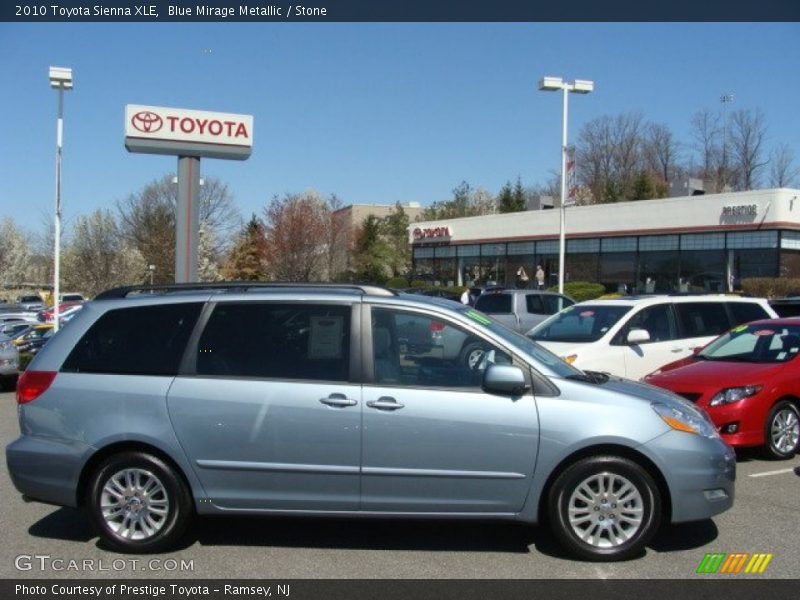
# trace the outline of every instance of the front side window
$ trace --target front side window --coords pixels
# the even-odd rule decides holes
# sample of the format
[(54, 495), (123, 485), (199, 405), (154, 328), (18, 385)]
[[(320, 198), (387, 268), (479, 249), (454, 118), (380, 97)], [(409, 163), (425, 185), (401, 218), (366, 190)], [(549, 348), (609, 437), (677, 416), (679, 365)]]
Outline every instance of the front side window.
[(319, 381), (345, 381), (349, 380), (351, 306), (262, 303), (219, 303), (214, 309), (198, 343), (196, 371), (198, 375), (207, 376), (264, 378)]
[(676, 325), (668, 304), (660, 304), (645, 308), (633, 315), (621, 330), (619, 335), (615, 337), (615, 343), (626, 344), (627, 336), (629, 332), (635, 329), (642, 329), (647, 331), (650, 337), (650, 342), (661, 342), (677, 339)]
[(483, 374), (489, 364), (511, 364), (511, 356), (484, 339), (448, 322), (422, 314), (379, 308), (372, 308), (372, 335), (374, 382), (379, 385), (417, 387), (476, 388), (481, 386)]
[(188, 340), (202, 308), (203, 303), (179, 303), (153, 306), (143, 306), (111, 310), (102, 315), (89, 329), (73, 349), (62, 367), (62, 371), (107, 374), (154, 375), (176, 375)]

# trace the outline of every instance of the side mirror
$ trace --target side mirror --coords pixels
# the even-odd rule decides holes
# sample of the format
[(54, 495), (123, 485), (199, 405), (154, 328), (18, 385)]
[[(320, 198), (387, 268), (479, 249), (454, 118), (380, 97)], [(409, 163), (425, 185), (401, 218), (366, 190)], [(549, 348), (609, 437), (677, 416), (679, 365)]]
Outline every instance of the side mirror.
[(627, 339), (627, 343), (631, 345), (639, 344), (649, 342), (651, 338), (648, 331), (643, 329), (632, 329), (628, 334)]
[(703, 350), (704, 346), (699, 346), (692, 348), (692, 354), (695, 355), (699, 354), (702, 350)]
[(511, 365), (505, 365), (493, 364), (488, 367), (484, 373), (482, 385), (483, 390), (490, 393), (519, 396), (527, 392), (530, 388), (526, 381), (525, 375), (521, 368)]

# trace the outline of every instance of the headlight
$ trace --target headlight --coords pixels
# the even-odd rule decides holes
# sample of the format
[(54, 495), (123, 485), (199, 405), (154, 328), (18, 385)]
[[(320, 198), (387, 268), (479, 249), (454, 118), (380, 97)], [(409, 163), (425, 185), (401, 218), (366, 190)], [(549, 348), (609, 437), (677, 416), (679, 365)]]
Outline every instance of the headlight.
[(748, 386), (729, 388), (724, 389), (714, 395), (709, 404), (709, 406), (715, 406), (737, 402), (746, 398), (754, 395), (760, 391), (764, 387), (761, 385), (748, 385)]
[(7, 341), (5, 342), (0, 342), (0, 350), (5, 350), (13, 346), (13, 345), (12, 341)]
[(675, 430), (682, 431), (699, 435), (710, 438), (715, 438), (719, 436), (717, 431), (705, 413), (691, 407), (681, 407), (668, 405), (660, 403), (652, 403), (652, 407), (665, 423)]

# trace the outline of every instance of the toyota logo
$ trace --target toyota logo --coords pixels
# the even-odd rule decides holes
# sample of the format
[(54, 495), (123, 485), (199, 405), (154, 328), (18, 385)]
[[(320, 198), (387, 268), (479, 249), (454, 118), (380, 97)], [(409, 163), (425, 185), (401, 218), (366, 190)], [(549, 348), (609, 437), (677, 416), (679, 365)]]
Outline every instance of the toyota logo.
[(148, 111), (141, 111), (132, 116), (131, 123), (134, 128), (145, 133), (154, 133), (160, 130), (163, 124), (163, 121), (161, 117), (155, 113)]

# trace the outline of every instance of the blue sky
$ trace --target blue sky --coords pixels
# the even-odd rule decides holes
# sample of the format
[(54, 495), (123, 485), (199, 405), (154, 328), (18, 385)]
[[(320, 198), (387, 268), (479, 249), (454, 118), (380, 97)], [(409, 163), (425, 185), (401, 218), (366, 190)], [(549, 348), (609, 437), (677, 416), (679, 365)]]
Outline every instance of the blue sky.
[(123, 145), (124, 104), (149, 104), (255, 115), (254, 150), (248, 162), (203, 160), (202, 171), (227, 182), (244, 217), (260, 211), (273, 195), (310, 189), (338, 194), (345, 203), (431, 202), (447, 198), (462, 179), (495, 192), (505, 181), (521, 176), (525, 185), (546, 180), (559, 166), (561, 111), (559, 95), (537, 92), (537, 81), (543, 74), (595, 80), (595, 94), (570, 97), (570, 137), (572, 141), (583, 123), (601, 115), (640, 110), (648, 120), (669, 124), (679, 139), (689, 143), (690, 117), (701, 108), (720, 109), (719, 94), (735, 92), (734, 108), (761, 108), (767, 116), (769, 144), (789, 143), (800, 161), (800, 52), (798, 24), (306, 24), (290, 23), (0, 24), (0, 69), (4, 80), (0, 103), (0, 217), (10, 215), (28, 231), (42, 231), (53, 210), (56, 95), (48, 86), (48, 65), (73, 67), (76, 88), (66, 95), (63, 196), (65, 221), (115, 202), (176, 168), (173, 157), (128, 154)]

